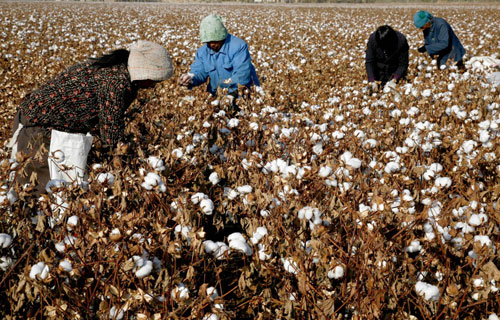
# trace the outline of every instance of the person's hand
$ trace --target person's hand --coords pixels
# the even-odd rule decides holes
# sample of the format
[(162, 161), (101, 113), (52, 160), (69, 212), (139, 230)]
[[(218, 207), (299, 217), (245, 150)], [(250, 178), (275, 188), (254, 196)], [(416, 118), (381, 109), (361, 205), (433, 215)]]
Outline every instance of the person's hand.
[(421, 53), (422, 53), (426, 52), (426, 50), (425, 46), (421, 46), (423, 47), (420, 47), (416, 50)]
[(396, 87), (396, 81), (397, 80), (393, 79), (392, 80), (386, 83), (384, 87), (384, 92), (387, 93), (391, 91), (395, 91)]
[(368, 87), (368, 91), (369, 95), (373, 95), (372, 94), (377, 92), (378, 90), (378, 84), (375, 82), (369, 82)]
[(190, 73), (185, 73), (180, 76), (178, 81), (179, 85), (184, 86), (189, 86), (191, 84), (194, 74)]

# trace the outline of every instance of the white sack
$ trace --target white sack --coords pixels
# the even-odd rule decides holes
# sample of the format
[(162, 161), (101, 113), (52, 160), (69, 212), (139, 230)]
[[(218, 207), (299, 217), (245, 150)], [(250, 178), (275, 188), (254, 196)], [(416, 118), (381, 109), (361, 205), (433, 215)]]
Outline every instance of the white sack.
[(51, 181), (52, 179), (63, 180), (71, 183), (76, 180), (77, 184), (87, 180), (86, 173), (85, 175), (88, 154), (92, 146), (93, 136), (89, 134), (86, 135), (78, 133), (68, 133), (52, 129), (51, 132), (51, 138), (48, 161)]

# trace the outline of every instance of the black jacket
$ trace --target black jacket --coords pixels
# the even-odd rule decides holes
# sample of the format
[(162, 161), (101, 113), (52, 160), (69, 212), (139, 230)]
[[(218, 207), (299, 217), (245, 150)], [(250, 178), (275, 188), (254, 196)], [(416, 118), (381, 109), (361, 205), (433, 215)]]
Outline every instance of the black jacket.
[(408, 55), (409, 47), (406, 39), (404, 35), (397, 31), (396, 32), (398, 39), (397, 49), (393, 52), (386, 52), (376, 43), (375, 32), (371, 34), (368, 41), (365, 60), (367, 75), (369, 81), (379, 80), (383, 82), (389, 81), (393, 78), (399, 79), (404, 77), (406, 75), (408, 68)]

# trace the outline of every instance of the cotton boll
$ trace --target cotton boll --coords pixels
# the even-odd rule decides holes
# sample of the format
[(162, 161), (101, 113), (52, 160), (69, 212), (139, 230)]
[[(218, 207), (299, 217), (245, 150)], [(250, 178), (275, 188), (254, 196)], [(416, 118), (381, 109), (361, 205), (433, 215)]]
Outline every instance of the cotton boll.
[(235, 118), (233, 118), (229, 120), (227, 124), (230, 128), (233, 128), (238, 127), (239, 123), (239, 120)]
[(72, 271), (73, 269), (72, 264), (69, 260), (65, 259), (59, 263), (59, 269), (62, 271), (68, 272), (68, 273)]
[(70, 231), (77, 227), (79, 221), (79, 217), (75, 215), (74, 215), (70, 217), (69, 217), (67, 221), (67, 229)]
[(9, 234), (1, 233), (0, 234), (0, 248), (6, 248), (10, 246), (12, 242), (12, 238)]
[(153, 268), (153, 262), (149, 260), (146, 260), (140, 267), (139, 265), (137, 269), (135, 272), (136, 277), (141, 278), (143, 278), (149, 275), (151, 272)]
[(218, 172), (212, 172), (209, 177), (210, 182), (214, 185), (218, 184), (220, 181), (220, 179), (217, 173)]
[(412, 253), (419, 252), (422, 248), (419, 240), (413, 240), (408, 247), (405, 248), (406, 252)]
[(36, 276), (43, 280), (46, 279), (49, 273), (50, 268), (43, 262), (38, 262), (38, 263), (32, 266), (29, 275), (31, 279), (36, 279)]
[(332, 168), (328, 166), (324, 166), (326, 167), (321, 167), (319, 171), (319, 176), (324, 178), (329, 176), (332, 172)]
[(360, 168), (361, 164), (361, 160), (360, 160), (356, 158), (350, 158), (345, 164), (350, 167), (354, 169), (356, 169)]
[(313, 152), (317, 155), (321, 155), (323, 152), (323, 147), (322, 142), (320, 142), (316, 144), (313, 147)]
[(212, 215), (214, 208), (214, 204), (211, 199), (204, 199), (200, 202), (200, 206), (205, 215)]
[(337, 266), (332, 270), (329, 271), (327, 276), (328, 276), (329, 279), (339, 279), (343, 277), (344, 275), (344, 269), (341, 265)]
[(416, 284), (415, 289), (418, 295), (422, 296), (427, 300), (432, 301), (436, 301), (438, 300), (440, 295), (438, 287), (421, 281), (418, 281)]
[(172, 151), (172, 155), (176, 157), (176, 158), (180, 158), (184, 155), (182, 150), (181, 148), (177, 148)]
[(480, 242), (481, 244), (491, 248), (493, 244), (492, 243), (491, 238), (490, 240), (489, 236), (483, 235), (478, 235), (474, 236), (474, 242)]
[(252, 192), (253, 190), (253, 189), (250, 185), (247, 185), (243, 186), (237, 187), (237, 191), (241, 194), (247, 194)]
[(96, 178), (97, 181), (102, 184), (107, 183), (110, 187), (114, 184), (115, 178), (113, 174), (109, 173), (99, 173)]
[(252, 245), (253, 244), (257, 244), (268, 232), (266, 227), (258, 227), (255, 232), (251, 238)]
[(215, 314), (211, 313), (211, 314), (206, 315), (201, 319), (204, 320), (219, 320), (218, 316)]
[(488, 221), (488, 216), (482, 213), (480, 214), (472, 214), (469, 219), (468, 223), (472, 226), (477, 227), (475, 226), (479, 226)]
[(291, 259), (293, 258), (281, 258), (285, 271), (286, 271), (293, 274), (298, 274), (299, 271), (300, 273), (300, 269), (298, 267), (296, 262)]
[(110, 309), (109, 314), (109, 318), (112, 319), (119, 320), (123, 319), (124, 314), (124, 310), (122, 308), (118, 309), (114, 306), (113, 305)]
[(148, 164), (156, 171), (161, 171), (165, 170), (164, 161), (154, 156), (150, 156), (147, 160)]
[(230, 188), (225, 187), (223, 195), (227, 197), (230, 200), (232, 200), (236, 198), (239, 194), (237, 191)]
[(208, 196), (206, 194), (199, 192), (191, 196), (191, 201), (193, 204), (197, 204), (201, 202), (204, 199), (208, 199)]
[(258, 244), (258, 251), (259, 259), (264, 261), (270, 259), (272, 255), (266, 253), (266, 247), (262, 244)]
[(14, 263), (12, 259), (10, 257), (6, 256), (2, 256), (1, 258), (0, 256), (0, 270), (4, 271), (4, 272), (8, 270), (12, 267)]
[(451, 186), (452, 182), (450, 178), (446, 177), (440, 177), (435, 180), (435, 186), (439, 188), (448, 188)]
[(488, 320), (499, 320), (499, 317), (495, 314), (490, 314), (488, 318)]
[(208, 297), (209, 297), (211, 301), (214, 301), (219, 295), (216, 288), (214, 287), (209, 287), (206, 289), (206, 293)]
[(400, 169), (400, 165), (396, 162), (392, 162), (392, 161), (387, 163), (384, 169), (385, 172), (389, 174), (392, 173), (398, 172)]

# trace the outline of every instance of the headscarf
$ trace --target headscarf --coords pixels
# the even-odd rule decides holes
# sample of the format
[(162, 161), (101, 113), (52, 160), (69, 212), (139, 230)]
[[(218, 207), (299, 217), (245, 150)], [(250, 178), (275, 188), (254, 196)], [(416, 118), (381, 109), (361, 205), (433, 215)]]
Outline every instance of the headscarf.
[(203, 43), (215, 41), (220, 41), (225, 40), (228, 34), (227, 30), (224, 25), (225, 19), (219, 16), (214, 14), (210, 14), (210, 15), (206, 17), (201, 21), (200, 28), (200, 39)]
[(165, 48), (159, 44), (144, 40), (140, 40), (130, 46), (130, 54), (128, 60), (128, 68), (130, 75), (131, 81), (140, 80), (146, 80), (161, 81), (170, 78), (173, 74), (173, 65), (169, 54)]

